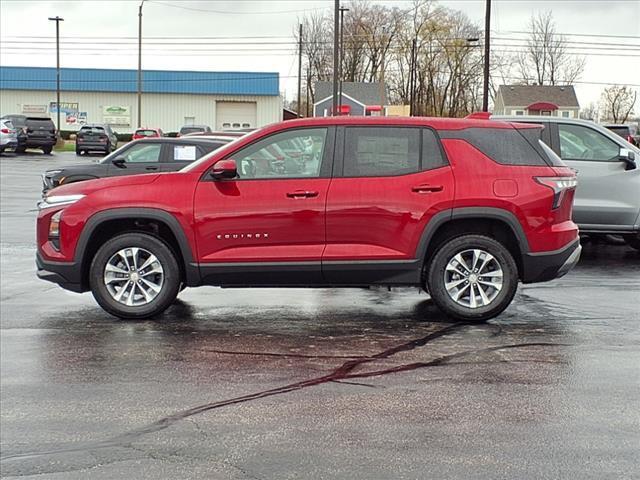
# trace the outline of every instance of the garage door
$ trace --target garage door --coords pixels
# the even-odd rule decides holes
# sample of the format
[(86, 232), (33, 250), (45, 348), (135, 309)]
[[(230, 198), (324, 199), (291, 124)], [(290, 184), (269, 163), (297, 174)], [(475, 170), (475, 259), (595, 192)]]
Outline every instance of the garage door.
[(217, 102), (216, 106), (217, 130), (224, 129), (256, 128), (257, 110), (257, 106), (256, 102)]

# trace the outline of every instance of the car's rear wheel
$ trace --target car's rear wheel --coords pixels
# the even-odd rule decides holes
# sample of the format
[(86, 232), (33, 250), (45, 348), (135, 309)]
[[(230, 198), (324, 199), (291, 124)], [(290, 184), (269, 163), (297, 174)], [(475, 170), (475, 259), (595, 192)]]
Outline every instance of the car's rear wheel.
[(426, 275), (427, 289), (436, 305), (447, 315), (457, 319), (473, 322), (485, 321), (498, 315), (510, 304), (516, 292), (518, 279), (518, 271), (514, 258), (505, 246), (493, 239), (482, 235), (471, 234), (453, 238), (445, 242), (433, 256)]
[(51, 154), (53, 147), (51, 146), (46, 146), (48, 147), (43, 147), (42, 150), (44, 154)]
[(90, 286), (94, 297), (101, 307), (111, 314), (124, 319), (139, 319), (152, 317), (161, 313), (172, 304), (176, 297), (181, 283), (180, 270), (175, 256), (169, 247), (161, 240), (148, 234), (135, 232), (123, 234), (106, 241), (93, 258), (90, 268)]

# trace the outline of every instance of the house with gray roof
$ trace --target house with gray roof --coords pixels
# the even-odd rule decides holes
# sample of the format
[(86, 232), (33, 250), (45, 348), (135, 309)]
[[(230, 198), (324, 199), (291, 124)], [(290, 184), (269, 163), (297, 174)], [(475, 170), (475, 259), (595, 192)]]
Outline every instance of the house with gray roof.
[(521, 85), (501, 85), (496, 96), (493, 113), (497, 115), (535, 115), (554, 116), (566, 118), (578, 118), (580, 107), (573, 86)]
[[(379, 82), (342, 82), (342, 99), (340, 113), (342, 115), (360, 116), (373, 115), (380, 115), (384, 106), (387, 102), (386, 89), (383, 88), (381, 99), (381, 86)], [(333, 86), (332, 82), (323, 81), (315, 82), (315, 100), (313, 112), (315, 117), (329, 116), (332, 115), (333, 98)]]

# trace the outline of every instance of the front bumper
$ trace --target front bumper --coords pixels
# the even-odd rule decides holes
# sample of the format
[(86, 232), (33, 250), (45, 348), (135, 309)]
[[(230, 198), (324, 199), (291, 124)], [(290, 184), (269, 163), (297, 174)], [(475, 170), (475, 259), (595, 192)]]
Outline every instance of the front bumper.
[(36, 256), (37, 276), (43, 280), (55, 283), (63, 288), (74, 292), (81, 293), (89, 290), (82, 283), (82, 278), (81, 265), (76, 262), (52, 262), (44, 260), (38, 252)]
[(522, 283), (533, 283), (549, 281), (563, 276), (567, 273), (578, 263), (582, 248), (578, 239), (559, 250), (551, 252), (531, 253), (523, 255), (523, 262)]

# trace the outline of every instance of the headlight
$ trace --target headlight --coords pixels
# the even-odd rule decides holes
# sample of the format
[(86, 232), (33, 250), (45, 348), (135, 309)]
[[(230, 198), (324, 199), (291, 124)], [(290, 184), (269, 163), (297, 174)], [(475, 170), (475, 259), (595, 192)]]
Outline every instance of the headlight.
[(50, 170), (45, 172), (45, 177), (52, 177), (59, 174), (63, 172), (63, 170)]
[(83, 194), (76, 194), (74, 195), (52, 195), (46, 196), (42, 202), (38, 203), (38, 208), (42, 210), (43, 209), (54, 207), (58, 207), (72, 204), (86, 196)]

